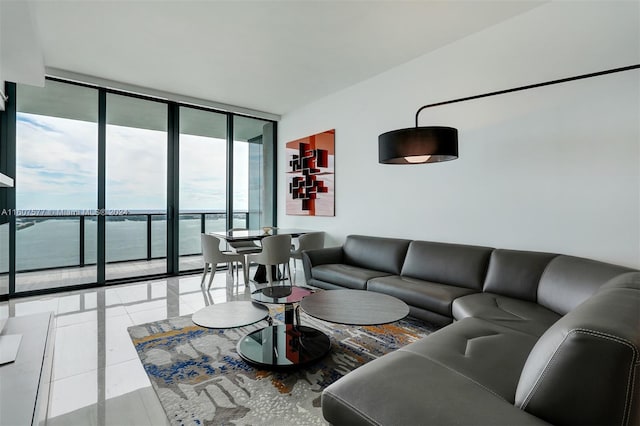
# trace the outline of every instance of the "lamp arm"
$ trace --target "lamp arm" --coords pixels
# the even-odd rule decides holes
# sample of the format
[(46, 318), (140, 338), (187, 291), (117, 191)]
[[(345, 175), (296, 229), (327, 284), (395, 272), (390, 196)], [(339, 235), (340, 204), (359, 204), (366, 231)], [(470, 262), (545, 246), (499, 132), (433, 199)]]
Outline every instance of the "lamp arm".
[(566, 78), (558, 79), (545, 82), (527, 85), (509, 89), (491, 92), (447, 101), (424, 105), (418, 109), (415, 115), (415, 126), (419, 127), (418, 122), (418, 118), (421, 111), (427, 108), (449, 104), (471, 100), (492, 96), (541, 87), (556, 84), (609, 74), (640, 68), (640, 64), (628, 66), (597, 72)]

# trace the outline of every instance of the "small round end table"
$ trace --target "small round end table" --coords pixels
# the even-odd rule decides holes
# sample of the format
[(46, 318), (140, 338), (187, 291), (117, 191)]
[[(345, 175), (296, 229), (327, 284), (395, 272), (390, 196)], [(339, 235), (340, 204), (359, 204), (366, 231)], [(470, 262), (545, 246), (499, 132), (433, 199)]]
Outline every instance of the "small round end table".
[(252, 324), (267, 318), (269, 314), (268, 308), (260, 304), (249, 301), (232, 301), (224, 303), (210, 305), (196, 312), (192, 316), (192, 321), (197, 325), (208, 328), (231, 328), (240, 327)]

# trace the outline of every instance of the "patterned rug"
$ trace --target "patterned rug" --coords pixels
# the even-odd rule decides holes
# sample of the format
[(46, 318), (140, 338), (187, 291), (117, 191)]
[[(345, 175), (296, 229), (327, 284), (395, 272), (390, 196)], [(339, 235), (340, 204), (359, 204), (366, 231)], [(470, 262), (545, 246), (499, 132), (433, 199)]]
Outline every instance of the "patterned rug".
[[(332, 350), (324, 359), (302, 369), (283, 372), (257, 369), (244, 362), (236, 352), (236, 344), (245, 334), (268, 325), (265, 320), (247, 327), (221, 330), (203, 328), (192, 323), (190, 315), (132, 327), (128, 330), (138, 354), (170, 422), (175, 425), (263, 424), (268, 425), (326, 425), (321, 413), (320, 400), (323, 389), (360, 365), (428, 335), (435, 327), (417, 320), (407, 319), (390, 325), (361, 327), (332, 324), (317, 320), (301, 313), (301, 323), (321, 330), (331, 338)], [(275, 323), (282, 322), (282, 314), (272, 310)]]

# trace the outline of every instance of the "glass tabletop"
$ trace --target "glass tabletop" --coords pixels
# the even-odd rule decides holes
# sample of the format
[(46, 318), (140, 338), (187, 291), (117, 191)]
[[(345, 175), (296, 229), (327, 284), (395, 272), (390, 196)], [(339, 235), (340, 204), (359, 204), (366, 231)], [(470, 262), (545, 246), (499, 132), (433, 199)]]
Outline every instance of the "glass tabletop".
[(305, 287), (291, 286), (270, 286), (256, 291), (251, 296), (252, 300), (264, 303), (277, 304), (291, 304), (300, 302), (304, 297), (313, 294), (314, 290)]
[(212, 232), (211, 234), (220, 238), (224, 239), (229, 242), (238, 241), (257, 240), (274, 235), (290, 235), (293, 237), (297, 237), (303, 234), (310, 233), (315, 231), (299, 229), (272, 228), (268, 233), (263, 230), (250, 229), (240, 230), (232, 230), (225, 232)]

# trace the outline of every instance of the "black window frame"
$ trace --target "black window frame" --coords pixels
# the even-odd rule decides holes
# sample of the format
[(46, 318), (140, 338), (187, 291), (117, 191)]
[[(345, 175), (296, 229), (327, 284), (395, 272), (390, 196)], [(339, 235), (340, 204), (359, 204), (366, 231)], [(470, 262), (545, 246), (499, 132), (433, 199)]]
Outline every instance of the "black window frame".
[[(105, 240), (106, 217), (98, 214), (98, 226), (97, 235), (98, 243), (96, 259), (97, 263), (97, 279), (95, 283), (81, 284), (68, 286), (16, 292), (16, 215), (9, 215), (9, 293), (0, 295), (0, 301), (16, 298), (101, 287), (156, 278), (193, 274), (194, 271), (179, 271), (179, 173), (180, 107), (197, 109), (225, 115), (227, 119), (227, 145), (226, 192), (227, 228), (232, 227), (233, 211), (233, 122), (236, 116), (251, 118), (273, 123), (273, 133), (272, 148), (275, 158), (277, 151), (278, 125), (277, 120), (200, 105), (117, 89), (84, 82), (51, 76), (47, 76), (45, 80), (95, 89), (98, 93), (98, 172), (97, 209), (106, 209), (106, 105), (107, 94), (114, 94), (167, 104), (167, 137), (168, 141), (167, 176), (167, 272), (163, 274), (148, 275), (112, 280), (105, 280), (106, 253)], [(0, 112), (0, 172), (15, 178), (16, 170), (16, 153), (17, 83), (5, 82), (5, 92), (9, 98), (5, 105), (5, 111)], [(0, 188), (0, 209), (16, 211), (16, 190), (20, 182), (16, 182), (13, 188)], [(277, 162), (271, 166), (273, 187), (271, 204), (273, 225), (277, 227)]]

